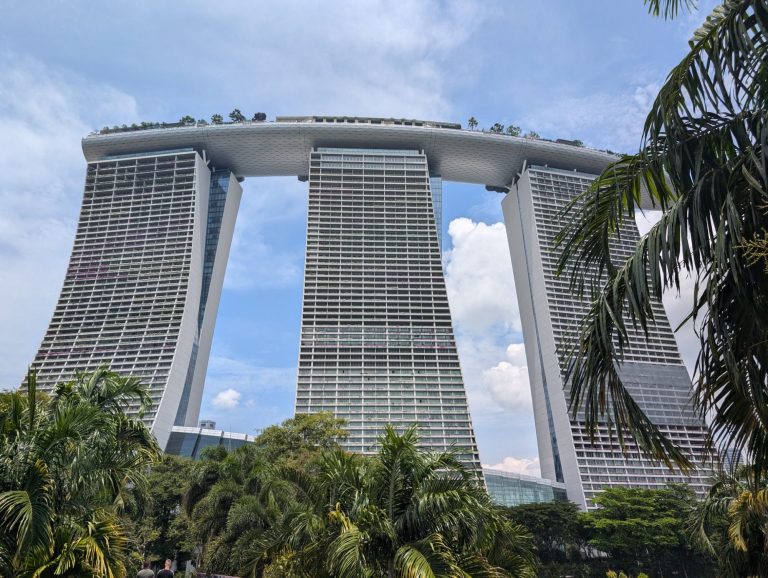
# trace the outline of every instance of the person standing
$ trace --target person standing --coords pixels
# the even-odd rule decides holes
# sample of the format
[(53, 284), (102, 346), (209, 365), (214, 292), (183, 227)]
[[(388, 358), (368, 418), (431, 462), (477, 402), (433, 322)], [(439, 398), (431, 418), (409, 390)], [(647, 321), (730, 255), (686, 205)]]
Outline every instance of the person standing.
[(172, 562), (170, 559), (166, 559), (164, 566), (165, 566), (163, 570), (158, 571), (156, 578), (173, 578), (174, 572), (171, 570)]
[(143, 568), (137, 573), (136, 578), (155, 578), (155, 574), (151, 568), (151, 562), (147, 560), (143, 564)]

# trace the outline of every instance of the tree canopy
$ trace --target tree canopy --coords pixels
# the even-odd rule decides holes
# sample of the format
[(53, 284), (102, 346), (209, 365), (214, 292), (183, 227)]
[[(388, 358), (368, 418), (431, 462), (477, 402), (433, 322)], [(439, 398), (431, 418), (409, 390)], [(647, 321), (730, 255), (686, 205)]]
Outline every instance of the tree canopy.
[(348, 437), (344, 419), (336, 418), (329, 412), (319, 412), (312, 414), (299, 414), (285, 421), (278, 426), (271, 426), (265, 429), (255, 440), (255, 445), (267, 462), (274, 462), (278, 460), (291, 460), (306, 461), (314, 453), (320, 450), (338, 447), (338, 442)]
[(525, 504), (507, 509), (507, 516), (514, 521), (527, 529), (532, 535), (539, 559), (545, 564), (559, 562), (565, 562), (571, 559), (572, 550), (578, 550), (581, 537), (581, 525), (579, 519), (579, 511), (577, 505), (572, 502), (554, 501), (555, 502)]
[(679, 485), (657, 490), (622, 487), (607, 488), (593, 499), (597, 508), (582, 515), (582, 520), (590, 537), (589, 542), (593, 547), (610, 555), (613, 563), (625, 570), (646, 571), (666, 566), (669, 572), (673, 570), (690, 572), (692, 567), (701, 559), (691, 546), (686, 524), (689, 516), (695, 508), (696, 497), (688, 487)]
[(145, 468), (157, 459), (159, 451), (156, 442), (140, 419), (126, 415), (126, 408), (133, 406), (144, 407), (149, 401), (147, 390), (135, 379), (122, 377), (104, 367), (90, 374), (79, 373), (72, 381), (58, 385), (50, 396), (37, 393), (35, 372), (29, 372), (25, 390), (0, 395), (0, 575), (19, 577), (108, 577), (124, 575), (128, 543), (126, 529), (120, 518), (129, 488), (146, 488)]
[(377, 456), (366, 458), (338, 450), (324, 452), (314, 476), (295, 470), (282, 470), (281, 475), (295, 488), (297, 500), (278, 524), (264, 534), (247, 569), (256, 577), (271, 564), (282, 564), (287, 576), (335, 577), (488, 576), (531, 577), (535, 575), (535, 561), (529, 537), (523, 528), (506, 519), (490, 500), (474, 474), (460, 464), (453, 452), (432, 453), (418, 449), (416, 429), (411, 427), (400, 435), (389, 425), (379, 441), (380, 447)]

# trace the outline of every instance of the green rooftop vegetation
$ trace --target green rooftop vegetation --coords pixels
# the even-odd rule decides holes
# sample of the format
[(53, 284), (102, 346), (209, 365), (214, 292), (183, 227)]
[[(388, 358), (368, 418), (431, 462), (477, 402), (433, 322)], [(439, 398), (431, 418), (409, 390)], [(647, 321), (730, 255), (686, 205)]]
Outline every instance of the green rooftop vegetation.
[[(228, 120), (218, 113), (211, 116), (209, 121), (203, 118), (197, 119), (190, 115), (184, 115), (176, 122), (146, 122), (118, 125), (110, 127), (106, 126), (99, 130), (92, 133), (102, 135), (154, 129), (164, 129), (190, 127), (202, 127), (212, 125), (230, 125), (234, 124), (267, 122), (267, 115), (263, 112), (256, 112), (250, 119), (239, 109), (235, 108), (228, 115)], [(503, 135), (550, 142), (578, 147), (584, 147), (584, 143), (580, 140), (558, 139), (543, 138), (534, 130), (522, 132), (520, 127), (515, 125), (506, 126), (497, 122), (487, 128), (478, 128), (479, 123), (473, 116), (467, 120), (466, 130), (492, 134)], [(610, 150), (597, 149), (591, 149), (610, 154), (620, 154)]]
[(240, 110), (236, 108), (228, 114), (229, 121), (225, 121), (223, 116), (219, 114), (213, 114), (209, 121), (205, 119), (196, 119), (192, 116), (188, 115), (183, 116), (176, 122), (146, 122), (118, 125), (109, 127), (105, 127), (91, 134), (108, 134), (137, 131), (141, 130), (206, 126), (210, 124), (216, 125), (244, 123), (247, 122), (264, 122), (268, 119), (265, 112), (256, 112), (249, 120)]

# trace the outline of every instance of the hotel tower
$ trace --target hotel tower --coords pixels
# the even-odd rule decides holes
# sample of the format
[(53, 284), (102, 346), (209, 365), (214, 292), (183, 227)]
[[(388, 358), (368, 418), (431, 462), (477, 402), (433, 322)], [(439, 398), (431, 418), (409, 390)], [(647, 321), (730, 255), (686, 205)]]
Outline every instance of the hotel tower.
[(422, 445), (435, 451), (455, 446), (464, 461), (478, 469), (480, 465), (457, 353), (443, 274), (436, 222), (434, 196), (442, 193), (439, 179), (430, 177), (427, 159), (423, 151), (404, 149), (319, 148), (311, 151), (309, 171), (309, 203), (304, 290), (296, 413), (328, 411), (346, 419), (350, 435), (344, 445), (353, 452), (372, 453), (377, 450), (377, 439), (388, 422), (401, 429), (417, 422)]
[[(696, 415), (690, 402), (691, 382), (678, 352), (674, 336), (661, 303), (653, 303), (654, 323), (649, 325), (647, 338), (629, 323), (629, 343), (619, 370), (623, 382), (642, 409), (666, 436), (702, 467), (686, 475), (646, 458), (632, 442), (624, 452), (605, 424), (599, 427), (594, 441), (589, 438), (582, 411), (574, 419), (569, 413), (570, 390), (563, 378), (565, 352), (578, 334), (579, 325), (588, 308), (588, 301), (572, 293), (568, 275), (557, 276), (555, 272), (559, 253), (553, 240), (562, 227), (561, 210), (576, 196), (589, 186), (595, 175), (543, 166), (531, 165), (522, 173), (502, 202), (523, 328), (528, 369), (533, 399), (542, 476), (566, 484), (569, 498), (584, 507), (592, 507), (591, 498), (606, 487), (619, 486), (662, 488), (669, 483), (688, 483), (701, 495), (706, 492), (711, 471), (702, 463), (707, 430), (701, 417)], [(637, 227), (633, 221), (623, 229), (621, 240), (613, 243), (611, 252), (619, 260), (627, 260), (639, 240)]]
[[(423, 447), (435, 450), (455, 447), (464, 462), (479, 470), (479, 458), (457, 352), (441, 264), (440, 234), (442, 181), (475, 183), (505, 194), (503, 208), (521, 314), (543, 476), (566, 488), (569, 499), (588, 509), (595, 493), (609, 486), (661, 487), (669, 482), (687, 482), (702, 493), (708, 471), (704, 462), (705, 424), (689, 405), (690, 383), (660, 303), (648, 339), (634, 334), (620, 372), (641, 407), (701, 468), (687, 476), (644, 458), (633, 446), (623, 453), (604, 426), (592, 445), (580, 416), (569, 417), (569, 385), (563, 381), (561, 350), (573, 336), (586, 304), (568, 291), (568, 280), (554, 276), (557, 253), (552, 240), (560, 227), (558, 212), (616, 157), (566, 141), (557, 142), (462, 130), (460, 125), (407, 119), (309, 116), (217, 124), (194, 123), (102, 131), (82, 139), (87, 168), (80, 220), (60, 299), (33, 364), (42, 390), (106, 363), (119, 373), (137, 376), (149, 386), (153, 404), (143, 416), (162, 446), (180, 448), (188, 426), (196, 426), (217, 310), (244, 177), (293, 176), (309, 184), (309, 203), (296, 413), (329, 411), (348, 421), (350, 451), (373, 453), (385, 423), (401, 429), (418, 423)], [(633, 222), (626, 227), (616, 253), (627, 255), (638, 234)]]

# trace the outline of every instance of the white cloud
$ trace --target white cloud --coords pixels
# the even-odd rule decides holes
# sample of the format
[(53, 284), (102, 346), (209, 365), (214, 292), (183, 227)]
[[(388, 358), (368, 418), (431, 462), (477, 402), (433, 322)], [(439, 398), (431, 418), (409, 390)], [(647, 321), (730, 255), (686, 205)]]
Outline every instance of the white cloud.
[(449, 224), (448, 230), (453, 248), (445, 253), (446, 284), (452, 313), (456, 328), (456, 337), (469, 401), (473, 416), (478, 421), (505, 414), (530, 413), (532, 405), (523, 345), (520, 341), (520, 320), (504, 223), (487, 224), (460, 217)]
[(483, 468), (487, 468), (537, 477), (541, 477), (539, 458), (529, 459), (531, 458), (523, 458), (505, 457), (500, 463), (493, 465), (483, 464)]
[(512, 412), (532, 410), (532, 402), (526, 362), (524, 344), (518, 343), (507, 346), (507, 360), (501, 361), (495, 366), (483, 372), (483, 384), (487, 389), (490, 396), (503, 410)]
[(520, 331), (520, 322), (510, 257), (504, 223), (495, 223), (490, 225), (465, 218), (451, 220), (448, 229), (453, 248), (445, 253), (445, 273), (447, 290), (454, 322), (464, 330), (479, 334), (495, 327)]
[(233, 409), (239, 405), (242, 394), (236, 390), (231, 388), (227, 389), (218, 393), (217, 393), (212, 402), (213, 406), (218, 409)]
[(82, 191), (85, 164), (80, 148), (80, 139), (92, 129), (107, 124), (132, 122), (138, 118), (136, 102), (133, 97), (109, 86), (89, 82), (66, 71), (54, 70), (33, 59), (9, 53), (0, 53), (0, 126), (4, 127), (0, 133), (0, 205), (0, 269), (4, 274), (0, 294), (0, 348), (3, 352), (3, 362), (0, 366), (0, 387), (13, 387), (20, 383), (26, 367), (32, 360), (51, 316), (61, 286), (73, 240)]
[(547, 101), (547, 106), (537, 110), (532, 110), (520, 121), (525, 130), (534, 130), (543, 136), (565, 138), (578, 138), (584, 141), (590, 146), (628, 152), (636, 151), (640, 144), (640, 138), (645, 119), (660, 86), (657, 81), (647, 81), (641, 73), (633, 86), (619, 93), (597, 92), (584, 96), (566, 97), (556, 102)]
[[(245, 432), (250, 432), (284, 420), (292, 415), (296, 383), (296, 367), (272, 367), (262, 366), (247, 359), (221, 355), (213, 355), (210, 360), (203, 398), (201, 417), (215, 420), (226, 430)], [(238, 404), (232, 405), (222, 405), (222, 401), (226, 402), (233, 394), (226, 392), (236, 392)]]

